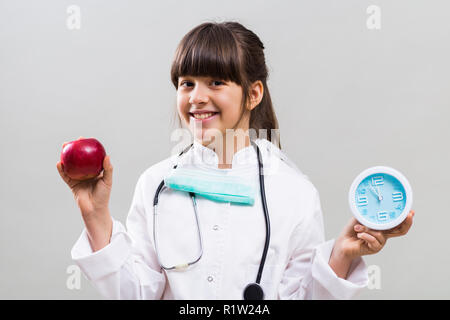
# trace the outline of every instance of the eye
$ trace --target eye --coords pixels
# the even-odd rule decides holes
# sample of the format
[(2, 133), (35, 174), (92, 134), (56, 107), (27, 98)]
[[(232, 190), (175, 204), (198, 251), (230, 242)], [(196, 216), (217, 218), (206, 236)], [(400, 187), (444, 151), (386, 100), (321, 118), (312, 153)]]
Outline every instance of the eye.
[(224, 82), (219, 80), (213, 80), (212, 83), (214, 83), (218, 85), (218, 86), (224, 84)]
[[(185, 87), (189, 87), (193, 85), (193, 83), (189, 81), (185, 80), (180, 83), (180, 86)], [(224, 81), (218, 80), (213, 80), (211, 83), (215, 86), (217, 86), (224, 85), (225, 83)]]
[(180, 85), (180, 86), (184, 86), (184, 84), (192, 84), (192, 82), (188, 81), (182, 81)]

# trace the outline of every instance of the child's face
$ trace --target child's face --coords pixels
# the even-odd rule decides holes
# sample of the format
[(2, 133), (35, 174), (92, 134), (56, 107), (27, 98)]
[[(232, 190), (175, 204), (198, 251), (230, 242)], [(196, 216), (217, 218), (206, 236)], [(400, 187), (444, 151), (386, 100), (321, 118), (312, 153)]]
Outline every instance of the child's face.
[[(225, 81), (208, 77), (196, 77), (186, 76), (179, 78), (178, 82), (177, 97), (177, 108), (180, 117), (191, 130), (201, 124), (202, 133), (201, 139), (208, 139), (204, 136), (206, 129), (217, 129), (225, 138), (226, 129), (240, 129), (247, 130), (249, 121), (247, 111), (237, 127), (242, 111), (241, 106), (243, 94), (242, 87), (235, 83), (230, 81)], [(200, 135), (196, 135), (197, 140)]]

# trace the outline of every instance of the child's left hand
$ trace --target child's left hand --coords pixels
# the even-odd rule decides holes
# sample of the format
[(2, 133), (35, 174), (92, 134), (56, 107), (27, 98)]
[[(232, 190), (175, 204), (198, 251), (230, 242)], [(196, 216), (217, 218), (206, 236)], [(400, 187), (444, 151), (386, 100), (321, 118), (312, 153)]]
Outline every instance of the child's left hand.
[(342, 233), (336, 241), (334, 249), (339, 256), (348, 258), (349, 259), (353, 259), (360, 256), (374, 254), (380, 251), (384, 246), (388, 238), (396, 237), (406, 235), (413, 223), (414, 210), (411, 210), (405, 220), (398, 226), (388, 230), (374, 230), (362, 225), (354, 218), (352, 218), (348, 225), (344, 229)]

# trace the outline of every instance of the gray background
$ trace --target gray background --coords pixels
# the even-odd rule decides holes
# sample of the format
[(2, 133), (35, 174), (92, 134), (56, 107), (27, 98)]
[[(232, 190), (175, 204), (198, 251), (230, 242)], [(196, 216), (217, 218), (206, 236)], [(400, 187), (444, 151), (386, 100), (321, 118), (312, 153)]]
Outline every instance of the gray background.
[[(67, 289), (67, 267), (74, 264), (69, 254), (84, 225), (70, 191), (60, 178), (55, 167), (60, 155), (62, 143), (82, 136), (98, 138), (107, 149), (115, 169), (111, 205), (112, 215), (124, 223), (137, 179), (146, 168), (167, 157), (176, 143), (169, 140), (174, 126), (174, 113), (176, 94), (169, 77), (170, 65), (176, 47), (184, 34), (201, 22), (232, 20), (239, 21), (258, 35), (263, 42), (270, 73), (269, 85), (280, 124), (283, 149), (316, 186), (321, 196), (327, 239), (336, 237), (351, 216), (346, 197), (351, 183), (363, 169), (375, 165), (389, 165), (403, 172), (412, 184), (414, 195), (415, 223), (406, 237), (390, 239), (381, 253), (365, 257), (366, 264), (379, 266), (381, 273), (381, 289), (363, 290), (360, 299), (450, 299), (448, 232), (449, 212), (446, 202), (449, 193), (450, 83), (450, 22), (448, 1), (259, 1), (55, 1), (10, 1), (0, 0), (0, 214), (0, 299), (97, 299), (102, 298), (83, 276), (80, 290)], [(69, 30), (66, 25), (68, 5), (79, 5), (81, 12), (81, 30)], [(381, 9), (381, 30), (368, 30), (366, 8), (377, 4)]]

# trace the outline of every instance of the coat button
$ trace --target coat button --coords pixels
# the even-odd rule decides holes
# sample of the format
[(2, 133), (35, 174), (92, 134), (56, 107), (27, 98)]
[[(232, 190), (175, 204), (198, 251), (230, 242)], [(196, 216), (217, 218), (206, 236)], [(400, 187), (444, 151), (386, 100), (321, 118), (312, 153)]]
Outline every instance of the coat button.
[(213, 230), (217, 231), (219, 228), (219, 226), (218, 225), (214, 225), (213, 228)]
[(215, 279), (211, 276), (207, 276), (209, 277), (207, 278), (208, 282), (211, 282)]

